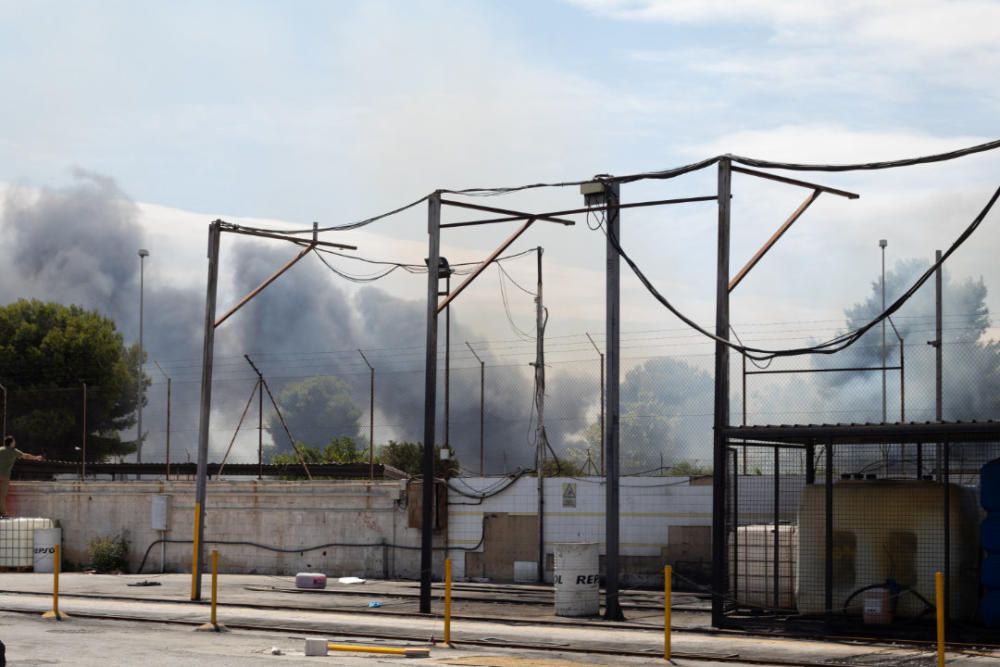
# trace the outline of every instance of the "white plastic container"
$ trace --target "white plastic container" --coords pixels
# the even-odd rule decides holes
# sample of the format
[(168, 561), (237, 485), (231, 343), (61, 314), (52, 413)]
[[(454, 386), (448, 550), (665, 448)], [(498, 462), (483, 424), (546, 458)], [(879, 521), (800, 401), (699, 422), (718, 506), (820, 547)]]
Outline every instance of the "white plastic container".
[(54, 571), (56, 545), (61, 544), (61, 528), (56, 527), (52, 528), (42, 528), (34, 530), (33, 547), (33, 568), (34, 572), (45, 573), (50, 573)]
[(295, 582), (296, 588), (305, 589), (325, 589), (327, 582), (326, 574), (318, 573), (299, 572), (295, 578)]
[(0, 568), (31, 568), (34, 563), (34, 532), (38, 529), (52, 528), (53, 524), (52, 519), (42, 518), (13, 518), (0, 520)]
[(598, 615), (600, 606), (599, 589), (599, 560), (598, 543), (562, 543), (554, 545), (555, 614), (560, 616), (575, 617)]
[[(770, 608), (795, 609), (797, 542), (797, 526), (779, 524), (777, 533), (778, 547), (778, 565), (776, 573), (774, 562), (775, 528), (772, 523), (739, 526), (736, 532), (735, 558), (730, 560), (730, 591), (738, 602), (749, 606)], [(774, 584), (776, 574), (778, 578), (778, 597), (775, 601)]]

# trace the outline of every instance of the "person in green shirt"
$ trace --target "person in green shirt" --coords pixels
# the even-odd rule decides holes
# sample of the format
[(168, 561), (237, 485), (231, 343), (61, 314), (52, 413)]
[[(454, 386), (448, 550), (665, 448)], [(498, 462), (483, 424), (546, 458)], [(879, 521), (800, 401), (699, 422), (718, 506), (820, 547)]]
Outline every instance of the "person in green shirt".
[(11, 472), (16, 459), (23, 458), (30, 460), (43, 460), (42, 456), (22, 452), (16, 448), (14, 436), (9, 435), (4, 438), (3, 446), (0, 450), (0, 518), (7, 517), (6, 504), (6, 499), (9, 487)]

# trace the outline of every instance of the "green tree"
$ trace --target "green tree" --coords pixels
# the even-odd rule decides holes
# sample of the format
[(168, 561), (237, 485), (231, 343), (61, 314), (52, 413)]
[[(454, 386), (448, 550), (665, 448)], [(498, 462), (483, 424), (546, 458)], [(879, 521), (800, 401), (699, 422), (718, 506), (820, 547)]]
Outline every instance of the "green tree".
[(323, 464), (328, 463), (343, 464), (367, 462), (368, 458), (367, 451), (359, 447), (352, 438), (342, 436), (332, 439), (328, 445), (322, 449), (311, 447), (301, 442), (297, 443), (298, 455), (293, 451), (281, 452), (273, 455), (271, 461), (275, 464), (299, 464), (301, 456), (307, 464)]
[[(7, 389), (8, 431), (15, 435), (20, 446), (54, 459), (75, 460), (81, 455), (75, 449), (81, 442), (83, 422), (82, 383), (87, 383), (87, 459), (96, 461), (136, 450), (136, 442), (121, 440), (120, 431), (134, 426), (140, 361), (138, 345), (126, 347), (112, 320), (90, 310), (35, 300), (21, 300), (0, 308), (0, 377)], [(149, 379), (143, 374), (143, 381), (148, 387)]]
[[(422, 476), (423, 447), (422, 443), (410, 442), (398, 442), (391, 440), (379, 449), (379, 458), (380, 462), (398, 469), (412, 476)], [(442, 461), (440, 455), (441, 447), (436, 445), (434, 449), (435, 475), (439, 477), (450, 477), (456, 475), (458, 471), (458, 463), (452, 458)]]
[[(276, 396), (284, 418), (293, 437), (298, 441), (313, 448), (323, 447), (335, 439), (345, 437), (353, 441), (358, 439), (361, 411), (354, 403), (348, 385), (335, 376), (319, 376), (286, 385)], [(273, 416), (269, 421), (271, 433), (275, 434), (274, 439), (277, 452), (291, 452), (291, 446), (284, 434), (283, 428), (277, 417)]]

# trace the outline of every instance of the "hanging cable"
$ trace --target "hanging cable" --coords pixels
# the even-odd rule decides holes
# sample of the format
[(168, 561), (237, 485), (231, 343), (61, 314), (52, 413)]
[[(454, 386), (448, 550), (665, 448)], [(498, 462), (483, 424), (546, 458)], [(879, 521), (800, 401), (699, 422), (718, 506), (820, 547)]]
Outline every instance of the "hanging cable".
[(753, 167), (801, 171), (826, 172), (839, 172), (888, 169), (947, 161), (978, 153), (984, 152), (1000, 148), (1000, 139), (948, 152), (898, 160), (877, 162), (834, 165), (792, 163), (771, 161), (733, 155), (729, 156), (733, 162)]
[(817, 345), (779, 350), (752, 347), (736, 344), (706, 330), (680, 311), (661, 294), (621, 246), (618, 239), (606, 229), (605, 234), (611, 244), (654, 298), (683, 322), (706, 337), (759, 361), (766, 361), (775, 357), (798, 356), (809, 354), (833, 354), (850, 346), (883, 320), (893, 314), (903, 306), (935, 272), (977, 229), (1000, 197), (1000, 187), (998, 187), (980, 212), (956, 239), (938, 261), (932, 264), (913, 284), (910, 288), (879, 315), (864, 325), (854, 330), (837, 336)]

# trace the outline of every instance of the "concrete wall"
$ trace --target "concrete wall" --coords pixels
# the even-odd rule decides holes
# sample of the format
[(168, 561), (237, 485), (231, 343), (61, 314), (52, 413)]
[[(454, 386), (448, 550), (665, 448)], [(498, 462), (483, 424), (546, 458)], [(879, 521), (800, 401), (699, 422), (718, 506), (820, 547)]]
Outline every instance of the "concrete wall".
[[(208, 484), (205, 537), (208, 541), (250, 542), (287, 550), (283, 553), (251, 545), (206, 544), (206, 551), (216, 547), (220, 553), (220, 571), (235, 573), (260, 573), (286, 575), (312, 570), (338, 576), (418, 578), (420, 530), (408, 526), (406, 481), (381, 481), (377, 483), (333, 481), (212, 481)], [(137, 570), (149, 545), (160, 538), (191, 541), (193, 533), (195, 484), (186, 481), (50, 482), (15, 481), (7, 505), (16, 516), (38, 516), (52, 518), (62, 527), (64, 558), (68, 564), (78, 566), (88, 563), (88, 543), (95, 537), (125, 535), (131, 545), (129, 563), (131, 572)], [(144, 572), (159, 572), (164, 554), (166, 571), (190, 571), (192, 546), (188, 543), (157, 545), (150, 550)], [(162, 535), (151, 528), (153, 497), (168, 495), (168, 530)], [(439, 551), (435, 561), (444, 561)], [(328, 543), (341, 544), (313, 548)]]
[[(402, 481), (379, 481), (372, 485), (361, 481), (209, 481), (205, 539), (211, 541), (252, 542), (262, 546), (218, 544), (221, 570), (234, 573), (290, 574), (313, 569), (338, 576), (419, 578), (419, 486)], [(93, 537), (124, 534), (131, 544), (130, 570), (137, 570), (149, 545), (160, 538), (190, 541), (193, 533), (194, 483), (189, 481), (87, 481), (37, 482), (15, 481), (8, 503), (14, 515), (50, 517), (62, 525), (65, 560), (73, 566), (88, 563), (87, 545)], [(703, 580), (710, 567), (712, 492), (710, 480), (681, 477), (621, 478), (621, 574), (625, 585), (656, 584), (665, 563), (671, 563), (680, 575)], [(496, 493), (508, 480), (499, 477), (451, 479), (445, 529), (434, 536), (437, 548), (447, 544), (456, 577), (485, 577), (497, 580), (514, 580), (514, 561), (521, 561), (521, 571), (531, 574), (537, 555), (537, 479), (525, 476)], [(551, 580), (553, 546), (559, 542), (597, 542), (604, 555), (605, 487), (602, 477), (545, 479), (545, 544), (547, 579)], [(740, 477), (741, 523), (768, 522), (773, 484), (769, 476)], [(155, 545), (149, 553), (144, 572), (160, 571), (163, 555), (167, 571), (191, 571), (191, 544)], [(151, 528), (152, 502), (156, 495), (169, 496), (168, 530), (163, 536)], [(788, 483), (781, 489), (783, 518), (794, 518), (801, 484)], [(435, 550), (434, 573), (439, 578), (443, 570), (444, 549)], [(479, 500), (482, 492), (496, 494)]]
[[(653, 584), (662, 580), (662, 566), (669, 561), (695, 576), (707, 572), (710, 565), (710, 546), (712, 487), (686, 477), (630, 477), (621, 479), (620, 497), (622, 582), (628, 585)], [(474, 496), (498, 485), (498, 478), (465, 478), (451, 481), (449, 517), (449, 551), (456, 577), (505, 578), (508, 568), (488, 560), (490, 550), (508, 552), (511, 541), (530, 542), (530, 548), (520, 550), (515, 557), (535, 561), (537, 557), (537, 478), (522, 477), (503, 491), (481, 501), (462, 495), (458, 490)], [(597, 542), (602, 556), (605, 552), (605, 486), (602, 477), (546, 478), (544, 485), (546, 579), (551, 582), (554, 544), (561, 542)], [(484, 540), (484, 526), (493, 517), (502, 528)]]

